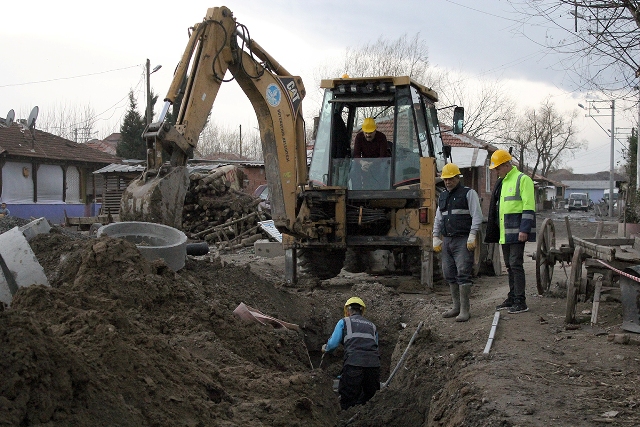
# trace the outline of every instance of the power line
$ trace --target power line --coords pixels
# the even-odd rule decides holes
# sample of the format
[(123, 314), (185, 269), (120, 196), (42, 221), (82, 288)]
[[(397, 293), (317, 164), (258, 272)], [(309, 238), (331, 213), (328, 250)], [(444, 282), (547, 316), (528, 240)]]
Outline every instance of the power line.
[(68, 80), (98, 75), (119, 71), (130, 69), (136, 67), (138, 67), (142, 64), (136, 64), (136, 65), (115, 69), (93, 73), (75, 76), (69, 77), (62, 77), (53, 79), (36, 81), (31, 82), (19, 83), (8, 84), (4, 85), (0, 85), (0, 88), (9, 87), (23, 86), (27, 85), (43, 83), (51, 82), (63, 80)]

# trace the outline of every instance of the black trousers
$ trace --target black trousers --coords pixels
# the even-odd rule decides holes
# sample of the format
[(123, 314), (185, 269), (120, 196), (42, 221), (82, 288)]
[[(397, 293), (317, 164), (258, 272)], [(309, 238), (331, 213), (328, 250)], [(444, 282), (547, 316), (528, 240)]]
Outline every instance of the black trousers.
[(501, 245), (504, 261), (508, 274), (509, 291), (508, 298), (512, 300), (515, 303), (522, 304), (526, 304), (525, 287), (526, 278), (523, 265), (524, 261), (524, 256), (525, 242), (519, 242), (517, 243), (505, 244)]
[(345, 410), (353, 406), (363, 404), (372, 398), (380, 388), (380, 367), (363, 367), (348, 365), (344, 365), (343, 367), (338, 390), (340, 397), (340, 404), (342, 409)]

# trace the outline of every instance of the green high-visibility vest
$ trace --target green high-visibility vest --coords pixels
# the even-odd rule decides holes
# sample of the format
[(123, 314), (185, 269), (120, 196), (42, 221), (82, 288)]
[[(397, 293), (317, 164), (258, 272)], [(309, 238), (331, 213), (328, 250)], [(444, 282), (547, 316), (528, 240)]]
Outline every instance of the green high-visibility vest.
[(534, 184), (531, 178), (521, 172), (514, 166), (507, 174), (503, 180), (500, 197), (499, 212), (500, 238), (500, 244), (511, 243), (518, 242), (518, 235), (521, 231), (529, 234), (528, 241), (535, 241), (535, 199)]

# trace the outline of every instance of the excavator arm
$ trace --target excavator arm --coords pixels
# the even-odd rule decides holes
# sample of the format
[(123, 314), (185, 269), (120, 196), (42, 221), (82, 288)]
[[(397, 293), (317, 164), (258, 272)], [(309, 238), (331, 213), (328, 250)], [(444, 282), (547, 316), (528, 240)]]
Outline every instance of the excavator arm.
[[(121, 219), (127, 221), (144, 221), (161, 223), (180, 228), (182, 220), (182, 209), (188, 185), (186, 167), (187, 159), (195, 149), (227, 70), (234, 77), (250, 101), (256, 113), (261, 137), (266, 176), (270, 187), (272, 216), (277, 227), (284, 231), (293, 230), (296, 216), (297, 192), (308, 181), (304, 122), (300, 104), (306, 93), (301, 78), (293, 76), (254, 41), (245, 36), (245, 27), (237, 23), (231, 11), (225, 7), (209, 8), (204, 20), (193, 27), (187, 46), (177, 68), (158, 121), (149, 125), (144, 134), (147, 145), (147, 166), (143, 175), (131, 183), (123, 195), (121, 206)], [(181, 98), (182, 102), (176, 124), (170, 125), (164, 121), (169, 108)], [(163, 150), (171, 156), (169, 165), (163, 164), (162, 154)]]

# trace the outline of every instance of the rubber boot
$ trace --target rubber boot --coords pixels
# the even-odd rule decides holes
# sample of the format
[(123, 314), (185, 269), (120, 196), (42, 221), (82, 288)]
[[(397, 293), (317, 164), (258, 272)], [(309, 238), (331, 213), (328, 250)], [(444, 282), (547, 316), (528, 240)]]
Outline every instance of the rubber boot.
[(444, 318), (450, 318), (456, 316), (460, 313), (460, 298), (459, 287), (457, 284), (449, 284), (453, 302), (453, 308), (443, 313), (442, 316)]
[(469, 299), (471, 291), (471, 284), (464, 284), (460, 286), (459, 292), (460, 296), (460, 312), (456, 319), (457, 322), (466, 322), (470, 317), (469, 311), (470, 307), (470, 303)]

